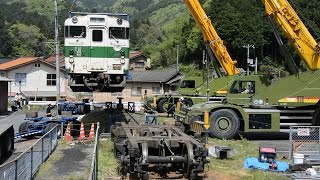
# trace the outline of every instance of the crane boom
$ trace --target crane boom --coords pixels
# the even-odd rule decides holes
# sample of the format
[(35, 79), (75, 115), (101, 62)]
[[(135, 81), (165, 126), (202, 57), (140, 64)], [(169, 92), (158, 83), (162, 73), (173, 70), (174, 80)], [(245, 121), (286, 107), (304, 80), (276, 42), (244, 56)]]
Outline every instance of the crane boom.
[(266, 14), (274, 19), (280, 27), (284, 32), (286, 36), (290, 41), (293, 45), (299, 55), (304, 61), (307, 67), (311, 70), (316, 70), (320, 68), (320, 59), (319, 55), (320, 51), (320, 46), (312, 36), (295, 11), (287, 0), (262, 0), (265, 7)]
[(219, 62), (226, 72), (227, 75), (234, 75), (239, 73), (239, 72), (236, 66), (236, 61), (232, 60), (223, 42), (215, 30), (211, 22), (210, 18), (207, 16), (198, 0), (184, 0), (188, 8), (192, 15), (202, 32), (204, 39), (205, 42), (209, 44), (210, 48)]

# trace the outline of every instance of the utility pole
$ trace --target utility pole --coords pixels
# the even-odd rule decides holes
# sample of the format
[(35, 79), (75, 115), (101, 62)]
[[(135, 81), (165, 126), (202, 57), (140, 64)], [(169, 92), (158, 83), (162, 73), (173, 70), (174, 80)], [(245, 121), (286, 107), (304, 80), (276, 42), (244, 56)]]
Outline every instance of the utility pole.
[(243, 46), (245, 48), (247, 48), (247, 75), (250, 75), (250, 72), (249, 67), (254, 65), (253, 62), (255, 60), (251, 59), (250, 58), (250, 48), (253, 48), (254, 50), (255, 46), (253, 45), (248, 44)]
[(176, 64), (176, 71), (178, 74), (179, 70), (179, 45), (175, 46), (177, 47), (177, 51)]
[(55, 48), (56, 64), (56, 79), (57, 95), (57, 101), (60, 97), (60, 68), (59, 53), (59, 49), (58, 32), (58, 28), (59, 30), (58, 23), (58, 9), (57, 0), (54, 0), (55, 10)]
[(208, 54), (206, 52), (208, 51), (204, 50), (203, 53), (203, 65), (205, 66), (206, 70), (206, 75), (205, 73), (206, 79), (205, 78), (206, 82), (206, 86), (207, 90), (206, 89), (207, 97), (207, 101), (209, 101), (209, 73), (208, 58)]
[(209, 102), (209, 67), (208, 60), (208, 56), (206, 53), (206, 76), (207, 90), (207, 102)]

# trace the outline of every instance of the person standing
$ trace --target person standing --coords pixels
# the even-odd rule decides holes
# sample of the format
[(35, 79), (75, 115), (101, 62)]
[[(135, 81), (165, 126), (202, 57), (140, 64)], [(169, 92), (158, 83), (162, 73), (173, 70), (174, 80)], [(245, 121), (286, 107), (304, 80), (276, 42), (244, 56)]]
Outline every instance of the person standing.
[(52, 107), (50, 103), (48, 103), (46, 110), (46, 116), (48, 117), (52, 117), (52, 115), (51, 111)]
[(14, 98), (14, 103), (17, 108), (21, 108), (21, 100), (22, 98), (20, 94), (18, 93), (17, 92)]
[(18, 97), (19, 99), (18, 94), (17, 92), (16, 95), (14, 97), (14, 106), (17, 107), (18, 105)]

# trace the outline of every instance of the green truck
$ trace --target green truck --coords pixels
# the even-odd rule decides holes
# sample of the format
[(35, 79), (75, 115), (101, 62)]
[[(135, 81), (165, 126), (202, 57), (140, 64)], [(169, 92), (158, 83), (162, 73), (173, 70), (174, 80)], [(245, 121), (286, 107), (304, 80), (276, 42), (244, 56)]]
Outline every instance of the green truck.
[[(225, 95), (227, 91), (229, 85), (236, 76), (226, 76), (220, 78), (214, 79), (210, 79), (209, 84), (209, 93), (208, 91), (209, 96), (207, 97), (207, 86), (206, 81), (203, 80), (203, 77), (186, 77), (180, 81), (178, 88), (176, 93), (174, 93), (163, 95), (158, 95), (154, 98), (156, 105), (156, 110), (161, 113), (167, 112), (170, 104), (176, 104), (182, 96), (184, 99), (184, 105), (189, 107), (193, 105), (198, 103), (207, 102), (209, 97), (209, 101), (221, 101)], [(153, 98), (147, 98), (152, 101), (153, 101)]]
[(184, 125), (186, 131), (191, 131), (195, 133), (203, 133), (205, 129), (204, 126), (204, 113), (209, 112), (209, 122), (210, 126), (208, 130), (212, 136), (219, 138), (232, 138), (240, 132), (272, 132), (287, 131), (291, 125), (320, 125), (320, 71), (308, 71), (296, 75), (292, 75), (275, 81), (266, 76), (239, 76), (235, 78), (222, 102), (209, 102), (197, 104), (185, 109), (183, 109), (175, 114), (176, 120)]

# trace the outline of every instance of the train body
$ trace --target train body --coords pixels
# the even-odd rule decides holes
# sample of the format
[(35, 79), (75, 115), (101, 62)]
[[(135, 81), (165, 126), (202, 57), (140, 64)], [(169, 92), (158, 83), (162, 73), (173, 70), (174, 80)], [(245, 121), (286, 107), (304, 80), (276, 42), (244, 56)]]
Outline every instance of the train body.
[(121, 92), (124, 88), (126, 84), (126, 79), (128, 75), (129, 63), (129, 27), (130, 29), (129, 16), (125, 14), (93, 13), (87, 13), (71, 12), (69, 18), (65, 20), (64, 27), (64, 46), (65, 66), (69, 76), (68, 84), (74, 92), (88, 92), (92, 91), (111, 92)]

